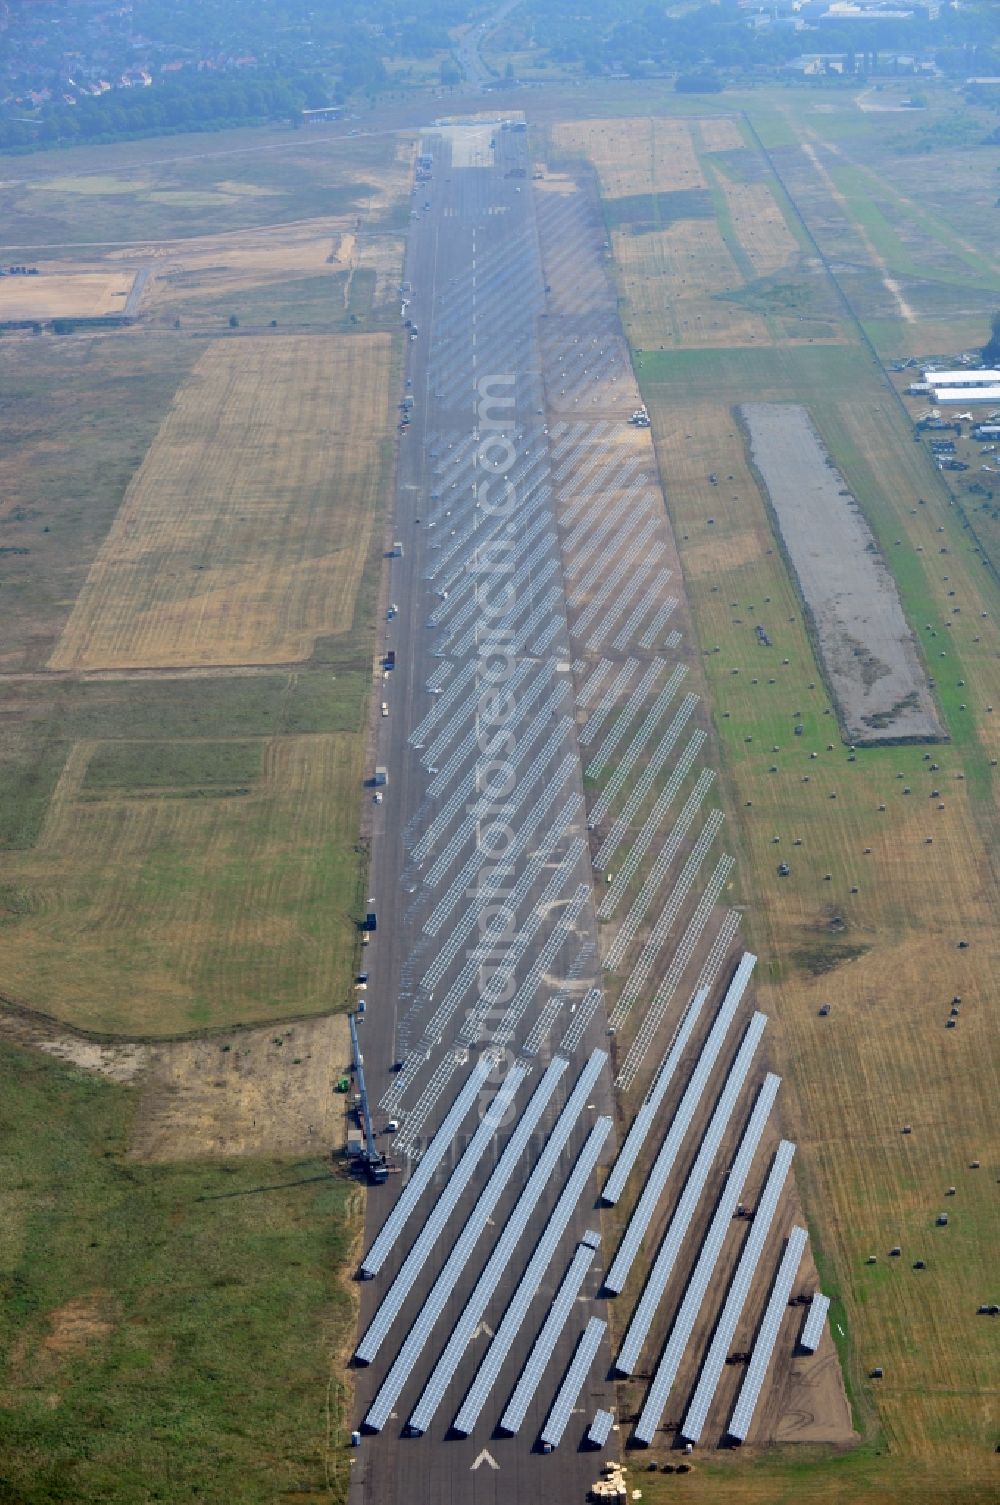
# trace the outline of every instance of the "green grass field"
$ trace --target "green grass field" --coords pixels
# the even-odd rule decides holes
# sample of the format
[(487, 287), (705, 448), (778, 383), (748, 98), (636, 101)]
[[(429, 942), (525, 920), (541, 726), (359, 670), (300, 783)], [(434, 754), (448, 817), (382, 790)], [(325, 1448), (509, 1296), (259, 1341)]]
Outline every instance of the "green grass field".
[(356, 1226), (358, 1193), (321, 1161), (140, 1166), (127, 1157), (134, 1091), (5, 1044), (0, 1046), (3, 1134), (0, 1204), (0, 1498), (17, 1505), (54, 1505), (59, 1502), (203, 1501), (207, 1505), (301, 1499), (332, 1504), (346, 1498), (348, 1449), (341, 1355), (352, 1302), (338, 1271), (347, 1260)]
[(64, 247), (97, 248), (104, 244), (183, 239), (331, 215), (360, 214), (386, 228), (399, 227), (406, 213), (395, 193), (405, 190), (405, 162), (400, 160), (398, 139), (392, 134), (364, 140), (331, 139), (321, 133), (247, 130), (158, 141), (130, 142), (107, 148), (81, 148), (13, 160), (0, 193), (5, 250), (29, 249), (37, 260), (66, 255)]
[[(357, 955), (356, 917), (362, 904), (367, 850), (358, 832), (381, 545), (380, 519), (392, 472), (387, 412), (397, 356), (386, 337), (386, 290), (398, 281), (402, 239), (386, 230), (407, 215), (408, 139), (393, 136), (338, 142), (311, 133), (235, 132), (206, 142), (129, 143), (101, 152), (56, 152), (21, 162), (6, 188), (7, 233), (28, 240), (203, 236), (190, 263), (159, 265), (138, 328), (100, 335), (7, 334), (0, 383), (6, 422), (0, 442), (0, 850), (5, 856), (0, 915), (8, 955), (0, 995), (99, 1032), (158, 1035), (342, 1008)], [(275, 584), (273, 560), (254, 575), (255, 550), (221, 543), (211, 488), (226, 484), (211, 466), (199, 466), (205, 536), (188, 560), (169, 562), (153, 549), (149, 574), (173, 593), (164, 621), (194, 598), (192, 630), (219, 577), (190, 573), (224, 569), (246, 556), (246, 576), (226, 583), (243, 601), (214, 618), (238, 625), (242, 641), (209, 645), (203, 672), (171, 672), (189, 662), (184, 644), (163, 647), (151, 673), (134, 633), (149, 615), (143, 589), (119, 637), (126, 675), (82, 674), (76, 660), (51, 673), (51, 659), (131, 484), (199, 361), (237, 367), (252, 384), (267, 350), (242, 338), (253, 327), (271, 331), (285, 360), (294, 334), (293, 373), (318, 370), (323, 403), (340, 400), (344, 416), (368, 377), (381, 429), (345, 423), (336, 463), (359, 463), (339, 479), (345, 512), (364, 525), (351, 530), (350, 547), (321, 527)], [(287, 618), (316, 628), (261, 654), (259, 645)], [(332, 611), (312, 577), (331, 580), (331, 560), (350, 573)], [(230, 313), (243, 327), (206, 357), (205, 333), (228, 333)], [(308, 499), (285, 489), (299, 525)], [(230, 527), (254, 526), (256, 514), (230, 518)], [(109, 611), (125, 607), (122, 590), (111, 591)], [(230, 233), (249, 223), (265, 227), (249, 237)], [(238, 436), (240, 413), (223, 415)], [(108, 637), (107, 619), (88, 626)]]
[[(98, 1033), (156, 1038), (344, 1009), (356, 960), (368, 852), (359, 826), (382, 531), (393, 454), (387, 428), (398, 353), (383, 333), (385, 288), (398, 282), (409, 146), (393, 137), (334, 145), (318, 136), (250, 131), (49, 154), (16, 164), (1, 192), (7, 242), (57, 244), (59, 261), (111, 250), (63, 242), (125, 240), (158, 263), (137, 327), (110, 334), (4, 333), (0, 379), (0, 929), (5, 955), (0, 997)], [(270, 1126), (259, 1114), (282, 1077), (268, 1057), (205, 1083), (215, 1041), (156, 1055), (166, 1085), (120, 1085), (13, 1044), (0, 1043), (0, 1498), (15, 1505), (94, 1501), (343, 1502), (348, 1482), (346, 1351), (355, 1308), (343, 1274), (360, 1227), (361, 1197), (323, 1158), (264, 1159)], [(294, 326), (298, 368), (323, 367), (326, 405), (373, 392), (357, 474), (338, 471), (340, 518), (351, 516), (350, 539), (308, 539), (279, 584), (255, 575), (242, 596), (247, 648), (187, 670), (145, 668), (127, 626), (125, 671), (49, 665), (132, 483), (213, 335), (218, 359), (240, 361), (255, 323), (259, 351), (275, 318), (283, 350)], [(203, 469), (205, 533), (188, 562), (152, 560), (150, 579), (173, 581), (183, 603), (241, 552), (217, 534), (227, 484)], [(302, 574), (347, 569), (335, 612), (319, 612), (302, 648), (257, 665), (252, 649), (296, 598), (319, 599)], [(221, 1143), (241, 1145), (241, 1159), (145, 1164), (132, 1156), (149, 1143), (209, 1154)], [(310, 1123), (310, 1068), (292, 1057), (289, 1091)], [(186, 268), (146, 244), (205, 236)], [(298, 523), (313, 492), (282, 491)], [(361, 428), (346, 421), (340, 465)], [(361, 387), (361, 367), (380, 384)]]

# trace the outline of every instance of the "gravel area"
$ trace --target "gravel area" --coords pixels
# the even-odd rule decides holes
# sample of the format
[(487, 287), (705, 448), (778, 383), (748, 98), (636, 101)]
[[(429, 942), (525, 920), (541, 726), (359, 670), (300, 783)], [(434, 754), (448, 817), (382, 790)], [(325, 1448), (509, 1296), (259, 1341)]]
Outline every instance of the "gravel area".
[(785, 548), (812, 622), (826, 676), (836, 701), (841, 725), (850, 741), (860, 744), (902, 739), (915, 740), (938, 739), (944, 735), (923, 666), (902, 608), (897, 588), (859, 506), (823, 446), (803, 406), (781, 404), (748, 404), (739, 409), (749, 435), (752, 460), (766, 487)]

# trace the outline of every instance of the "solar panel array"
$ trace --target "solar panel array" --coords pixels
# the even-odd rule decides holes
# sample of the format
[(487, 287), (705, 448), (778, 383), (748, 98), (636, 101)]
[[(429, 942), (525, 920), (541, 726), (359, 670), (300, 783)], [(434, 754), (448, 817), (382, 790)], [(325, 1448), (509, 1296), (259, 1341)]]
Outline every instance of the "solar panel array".
[(648, 1094), (629, 1129), (611, 1173), (602, 1191), (601, 1200), (604, 1205), (613, 1206), (618, 1201), (657, 1115), (660, 1106), (680, 1061), (696, 1022), (709, 995), (707, 989), (696, 993), (678, 1026), (671, 1044)]
[(595, 1051), (582, 1071), (546, 1143), (422, 1393), (409, 1418), (408, 1430), (418, 1434), (427, 1430), (483, 1313), (503, 1274), (540, 1198), (607, 1059), (606, 1052)]
[[(570, 1258), (567, 1243), (613, 1123), (583, 1108), (608, 1057), (597, 1051), (576, 1084), (564, 1055), (583, 1053), (601, 1003), (599, 960), (565, 976), (572, 950), (593, 932), (579, 749), (588, 747), (587, 773), (607, 773), (606, 788), (590, 798), (589, 828), (611, 825), (593, 867), (601, 869), (630, 842), (602, 897), (603, 916), (631, 904), (608, 965), (634, 944), (639, 956), (621, 1018), (642, 996), (647, 1012), (621, 1065), (620, 1087), (652, 1081), (602, 1198), (615, 1206), (637, 1166), (655, 1158), (655, 1188), (645, 1187), (617, 1254), (623, 1278), (637, 1260), (626, 1244), (648, 1238), (668, 1184), (683, 1188), (653, 1269), (677, 1283), (695, 1263), (670, 1338), (689, 1342), (723, 1245), (724, 1223), (762, 1134), (776, 1077), (764, 1084), (696, 1263), (689, 1251), (699, 1198), (723, 1182), (722, 1169), (765, 1018), (755, 1014), (742, 1041), (729, 1041), (755, 959), (747, 957), (713, 1021), (716, 977), (732, 951), (734, 918), (717, 907), (733, 861), (724, 856), (703, 885), (721, 813), (712, 814), (691, 855), (687, 840), (714, 778), (696, 765), (706, 734), (691, 727), (698, 696), (682, 693), (688, 669), (665, 658), (676, 600), (666, 597), (661, 508), (641, 456), (619, 457), (610, 435), (620, 425), (593, 421), (517, 427), (502, 478), (517, 490), (516, 528), (483, 515), (475, 487), (477, 437), (454, 430), (476, 355), (476, 334), (457, 357), (443, 348), (480, 321), (479, 344), (517, 341), (518, 363), (489, 369), (528, 369), (540, 394), (544, 369), (559, 354), (562, 408), (583, 401), (589, 365), (605, 381), (613, 363), (588, 347), (624, 341), (601, 326), (593, 339), (551, 330), (533, 350), (542, 267), (519, 274), (509, 254), (500, 279), (483, 245), (445, 300), (430, 358), (440, 428), (425, 431), (431, 491), (418, 507), (438, 533), (417, 551), (438, 599), (427, 606), (433, 657), (416, 659), (429, 689), (409, 739), (427, 776), (403, 833), (402, 917), (414, 942), (402, 966), (396, 1052), (405, 1065), (385, 1094), (404, 1123), (396, 1152), (428, 1145), (361, 1262), (361, 1273), (389, 1287), (357, 1349), (360, 1361), (396, 1356), (365, 1418), (378, 1431), (398, 1412), (413, 1432), (429, 1431), (446, 1396), (459, 1433), (475, 1431), (518, 1342), (538, 1333), (500, 1424), (515, 1433), (531, 1408), (533, 1426), (556, 1391), (541, 1437), (547, 1450), (562, 1442), (573, 1410), (590, 1446), (604, 1447), (616, 1421), (582, 1390), (608, 1325), (569, 1316), (597, 1273), (599, 1234), (586, 1232)], [(493, 797), (477, 785), (475, 771), (501, 748), (501, 732), (488, 749), (476, 739), (473, 695), (479, 610), (475, 562), (506, 530), (514, 540), (514, 604), (496, 624), (513, 651), (519, 739), (511, 810), (519, 822), (506, 857), (514, 887), (504, 895), (518, 924), (503, 976), (484, 986), (479, 975), (507, 920), (489, 917), (493, 895), (477, 882), (476, 827)], [(521, 1056), (481, 1125), (474, 1107), (490, 1065), (470, 1066), (462, 1044), (477, 1041), (506, 1007), (494, 1039)], [(536, 1055), (557, 1055), (524, 1113), (510, 1114)], [(591, 718), (579, 735), (567, 713), (571, 686), (557, 675), (569, 662)], [(767, 1238), (766, 1189), (745, 1245)], [(513, 291), (519, 313), (493, 327), (492, 314)], [(486, 1314), (498, 1326), (487, 1345), (471, 1344)], [(681, 739), (690, 743), (661, 789)], [(672, 799), (687, 800), (670, 833)], [(531, 222), (518, 239), (535, 246)]]
[(607, 1326), (606, 1321), (592, 1316), (584, 1330), (572, 1360), (557, 1394), (541, 1433), (541, 1442), (546, 1449), (555, 1448), (561, 1440), (573, 1409), (593, 1362)]
[(525, 1039), (521, 1048), (521, 1054), (526, 1057), (532, 1057), (538, 1055), (542, 1047), (546, 1042), (554, 1024), (566, 1001), (566, 994), (560, 993), (548, 999), (541, 1010), (531, 1030)]
[(500, 1429), (512, 1436), (518, 1431), (539, 1384), (593, 1261), (600, 1235), (587, 1233), (577, 1248), (547, 1314), (506, 1408), (499, 1422)]
[(704, 1191), (704, 1187), (749, 1071), (752, 1060), (766, 1023), (766, 1017), (759, 1013), (753, 1016), (722, 1091), (649, 1276), (626, 1333), (615, 1367), (622, 1375), (633, 1373), (655, 1312), (675, 1264), (687, 1231)]
[(719, 1319), (681, 1430), (683, 1438), (693, 1443), (699, 1442), (738, 1321), (741, 1317), (762, 1250), (767, 1238), (796, 1147), (788, 1141), (781, 1141), (754, 1215), (749, 1234), (743, 1247), (734, 1277)]
[[(367, 1428), (381, 1430), (410, 1372), (489, 1218), (502, 1195), (568, 1063), (562, 1058), (554, 1057), (519, 1119), (503, 1152), (430, 1292), (424, 1299), (422, 1307), (364, 1420)], [(392, 1291), (385, 1298), (355, 1355), (361, 1362), (370, 1362), (413, 1284), (413, 1273), (407, 1273), (407, 1260), (394, 1286), (394, 1291), (406, 1273), (406, 1285), (386, 1322), (383, 1316)], [(432, 1230), (430, 1218), (421, 1235), (424, 1245), (420, 1266), (442, 1235), (448, 1213)], [(484, 1147), (503, 1116), (499, 1111), (484, 1138)], [(377, 1326), (377, 1343), (370, 1342)], [(485, 1128), (492, 1109), (481, 1127)], [(507, 1080), (519, 1069), (514, 1067)]]
[[(491, 1341), (470, 1389), (454, 1421), (454, 1430), (464, 1435), (471, 1433), (493, 1389), (503, 1364), (526, 1317), (528, 1310), (586, 1185), (592, 1176), (603, 1145), (612, 1126), (611, 1118), (603, 1117), (596, 1121), (569, 1177), (543, 1233), (530, 1258), (520, 1282)], [(592, 1260), (594, 1251), (591, 1247), (589, 1251)]]
[(752, 1355), (727, 1432), (729, 1436), (741, 1442), (746, 1439), (786, 1307), (807, 1240), (806, 1229), (795, 1226), (790, 1233)]
[[(371, 1363), (389, 1332), (417, 1277), (441, 1238), (448, 1219), (489, 1145), (526, 1073), (526, 1068), (515, 1066), (510, 1072), (479, 1126), (382, 1301), (355, 1352), (355, 1358), (362, 1363)], [(539, 1099), (539, 1114), (556, 1084), (560, 1073), (556, 1072), (548, 1081), (544, 1077), (526, 1111), (534, 1119), (535, 1099)]]
[(668, 1341), (656, 1369), (636, 1430), (636, 1440), (648, 1444), (654, 1436), (688, 1344), (740, 1197), (774, 1102), (780, 1079), (771, 1073), (762, 1086), (712, 1218), (709, 1228), (674, 1321)]
[(580, 1044), (594, 1015), (604, 996), (599, 988), (593, 988), (588, 991), (576, 1006), (574, 1013), (560, 1042), (559, 1049), (567, 1051), (575, 1051)]
[(807, 1353), (814, 1353), (818, 1347), (821, 1340), (830, 1302), (829, 1298), (821, 1293), (816, 1293), (812, 1299), (803, 1326), (799, 1341), (799, 1348)]
[[(715, 1021), (639, 1199), (605, 1281), (606, 1288), (615, 1294), (620, 1294), (689, 1128), (716, 1060), (721, 1051), (730, 1021), (724, 1005)], [(765, 1016), (760, 1014), (753, 1017), (761, 1023), (750, 1026), (757, 1031), (756, 1039), (763, 1029)]]
[[(615, 817), (601, 846), (593, 860), (594, 870), (604, 870), (623, 840), (633, 819), (666, 760), (669, 752), (661, 754), (659, 747), (653, 756), (657, 765), (652, 779), (645, 783), (645, 773), (619, 814)], [(660, 820), (686, 777), (706, 739), (703, 732), (696, 730), (678, 761), (653, 808)]]
[(616, 1083), (623, 1092), (628, 1090), (662, 1024), (683, 971), (692, 959), (736, 862), (730, 855), (723, 855), (717, 864), (675, 950), (669, 967), (637, 1031), (625, 1061), (619, 1071)]
[(614, 1419), (611, 1412), (600, 1408), (595, 1414), (587, 1433), (587, 1442), (592, 1446), (598, 1448), (604, 1447), (610, 1434)]
[(495, 1066), (492, 1060), (485, 1055), (480, 1057), (395, 1205), (361, 1264), (361, 1273), (370, 1279), (381, 1269), (421, 1195), (450, 1146), (458, 1129), (476, 1098), (482, 1085)]

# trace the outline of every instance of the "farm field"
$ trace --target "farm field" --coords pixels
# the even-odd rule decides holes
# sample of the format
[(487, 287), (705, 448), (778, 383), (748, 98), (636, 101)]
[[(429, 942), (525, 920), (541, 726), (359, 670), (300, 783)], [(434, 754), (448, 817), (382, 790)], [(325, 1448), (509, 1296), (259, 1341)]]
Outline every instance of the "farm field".
[[(900, 184), (926, 175), (925, 215), (946, 198), (943, 163), (904, 154), (921, 123), (900, 121), (902, 148), (846, 101), (826, 122), (806, 96), (761, 93), (747, 113), (772, 158), (731, 139), (713, 156), (721, 122), (690, 124), (690, 139), (712, 193), (712, 218), (697, 204), (667, 227), (612, 230), (626, 328), (650, 414), (721, 751), (723, 796), (733, 824), (749, 945), (762, 956), (758, 1003), (773, 1019), (775, 1067), (785, 1078), (782, 1130), (801, 1146), (795, 1165), (862, 1444), (843, 1455), (795, 1447), (699, 1462), (684, 1491), (711, 1501), (979, 1501), (995, 1493), (993, 1424), (1000, 1379), (990, 1322), (975, 1313), (991, 1288), (1000, 1141), (993, 1109), (999, 1073), (990, 1015), (998, 895), (996, 773), (1000, 744), (991, 707), (1000, 703), (1000, 594), (977, 545), (860, 334), (864, 327), (885, 356), (905, 353), (920, 331), (930, 354), (988, 328), (992, 248), (984, 237), (983, 182), (965, 219), (942, 210), (941, 221), (957, 228), (926, 243), (914, 227), (912, 266), (893, 259), (853, 194), (832, 198), (816, 161), (863, 159), (858, 182), (898, 228), (915, 210), (881, 191), (882, 175), (901, 162)], [(747, 402), (801, 404), (866, 517), (896, 582), (949, 735), (946, 743), (849, 749), (840, 738), (833, 709), (734, 409)], [(633, 161), (625, 185), (591, 122), (554, 130), (561, 151), (591, 152), (609, 225), (616, 225), (624, 193), (650, 192), (651, 169)], [(766, 273), (733, 184), (765, 183), (797, 251)], [(715, 235), (729, 253), (731, 271), (721, 280), (718, 254), (680, 258), (663, 250), (667, 237), (706, 244)], [(672, 1499), (678, 1485), (639, 1466), (645, 1499)], [(832, 284), (816, 251), (851, 258), (857, 270)], [(954, 280), (941, 308), (915, 288), (943, 271)], [(650, 121), (634, 121), (632, 157), (649, 151)], [(612, 157), (629, 158), (629, 124), (617, 121)], [(713, 308), (712, 320), (679, 322), (700, 302)], [(957, 1028), (945, 1028), (957, 996)]]
[[(62, 1501), (343, 1499), (347, 1488), (343, 1338), (353, 1321), (351, 1289), (341, 1278), (359, 1229), (359, 1194), (330, 1162), (345, 1136), (344, 1099), (329, 1090), (347, 1062), (345, 1017), (367, 866), (361, 792), (390, 443), (389, 388), (397, 362), (387, 314), (400, 276), (410, 138), (340, 146), (236, 131), (211, 138), (224, 159), (204, 158), (204, 142), (145, 142), (16, 163), (35, 187), (4, 184), (6, 239), (54, 243), (29, 254), (40, 286), (75, 285), (80, 267), (111, 288), (150, 274), (131, 329), (5, 334), (0, 386), (5, 418), (0, 455), (0, 1065), (5, 1105), (0, 1392), (4, 1420), (0, 1490), (31, 1505)], [(62, 242), (122, 240), (96, 249)]]
[[(383, 508), (390, 469), (389, 388), (396, 362), (386, 314), (400, 277), (402, 241), (398, 231), (411, 151), (409, 137), (347, 143), (276, 141), (277, 151), (246, 151), (246, 132), (240, 148), (220, 142), (226, 158), (163, 161), (163, 143), (148, 142), (99, 153), (70, 153), (22, 164), (75, 237), (96, 237), (119, 211), (131, 243), (104, 247), (101, 276), (129, 281), (140, 264), (153, 270), (134, 327), (125, 331), (6, 336), (2, 379), (6, 426), (0, 453), (0, 912), (7, 957), (0, 994), (16, 1003), (97, 1032), (154, 1037), (343, 1008), (353, 966), (366, 849), (358, 827)], [(228, 196), (213, 217), (157, 219), (158, 194), (205, 191), (210, 177)], [(6, 223), (9, 233), (36, 233), (34, 188)], [(296, 224), (282, 222), (290, 206), (323, 211)], [(169, 245), (133, 238), (158, 227)]]
[(358, 821), (384, 469), (391, 347), (385, 335), (234, 340), (204, 349), (139, 467), (44, 671), (13, 672), (0, 686), (3, 787), (5, 996), (96, 1031), (156, 1036), (242, 1021), (318, 1013), (343, 1004), (356, 949), (355, 919), (362, 894)]
[(142, 273), (141, 296), (129, 309), (145, 326), (196, 331), (227, 329), (233, 317), (244, 325), (328, 333), (390, 328), (402, 257), (402, 236), (414, 137), (406, 132), (359, 140), (308, 133), (234, 131), (213, 137), (211, 151), (195, 151), (198, 137), (176, 142), (168, 155), (156, 141), (40, 155), (18, 163), (18, 173), (0, 183), (0, 210), (9, 238), (0, 256), (39, 267), (37, 276), (0, 279), (0, 319), (90, 317), (121, 311), (136, 274)]
[(391, 355), (388, 335), (319, 340), (310, 337), (225, 341), (209, 346), (177, 397), (131, 485), (50, 661), (51, 669), (161, 668), (297, 662), (311, 656), (318, 635), (344, 633), (350, 626), (380, 490), (385, 482), (378, 445), (385, 435)]
[(123, 269), (110, 269), (95, 272), (77, 271), (62, 273), (47, 268), (45, 275), (10, 275), (0, 278), (0, 322), (9, 321), (47, 319), (66, 316), (98, 317), (122, 312), (134, 279), (131, 273)]

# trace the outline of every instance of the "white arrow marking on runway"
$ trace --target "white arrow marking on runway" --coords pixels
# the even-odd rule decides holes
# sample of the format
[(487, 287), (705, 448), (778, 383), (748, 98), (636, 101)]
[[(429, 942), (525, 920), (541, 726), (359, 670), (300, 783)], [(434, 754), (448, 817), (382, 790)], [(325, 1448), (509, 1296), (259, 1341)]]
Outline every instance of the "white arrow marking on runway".
[(471, 1466), (470, 1471), (476, 1471), (485, 1462), (495, 1471), (499, 1471), (499, 1466), (488, 1450), (484, 1448)]

